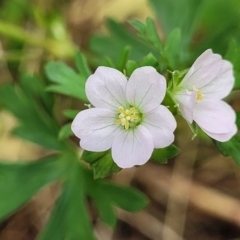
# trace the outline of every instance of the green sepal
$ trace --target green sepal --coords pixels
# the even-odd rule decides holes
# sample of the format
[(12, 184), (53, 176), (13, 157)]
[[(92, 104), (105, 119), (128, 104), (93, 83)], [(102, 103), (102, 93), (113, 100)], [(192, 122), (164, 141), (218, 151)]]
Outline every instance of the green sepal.
[(93, 169), (94, 177), (95, 178), (93, 179), (104, 178), (111, 174), (112, 173), (116, 173), (120, 171), (121, 170), (112, 159), (111, 153), (108, 149), (108, 151), (102, 152), (96, 152), (84, 151), (82, 157), (82, 158), (85, 162), (89, 163), (91, 169)]
[(93, 152), (85, 150), (84, 151), (81, 158), (82, 158), (82, 160), (90, 164), (91, 164), (98, 160), (103, 156), (107, 154), (108, 151), (100, 152)]
[(142, 66), (148, 66), (157, 67), (159, 63), (158, 62), (156, 58), (154, 57), (152, 53), (150, 53), (144, 57), (140, 60), (138, 65), (141, 67)]

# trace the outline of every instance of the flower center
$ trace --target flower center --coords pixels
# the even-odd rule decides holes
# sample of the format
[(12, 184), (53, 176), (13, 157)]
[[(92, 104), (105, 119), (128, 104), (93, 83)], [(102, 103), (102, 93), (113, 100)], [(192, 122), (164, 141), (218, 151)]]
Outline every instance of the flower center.
[(134, 106), (129, 109), (124, 109), (121, 105), (119, 108), (119, 112), (118, 119), (114, 122), (117, 124), (121, 124), (127, 130), (128, 130), (130, 126), (130, 128), (134, 127), (138, 125), (141, 119), (140, 115), (139, 117), (139, 113)]
[(197, 97), (196, 95), (196, 100), (199, 104), (201, 102), (205, 95), (198, 89), (195, 87), (193, 87), (193, 90), (196, 91)]

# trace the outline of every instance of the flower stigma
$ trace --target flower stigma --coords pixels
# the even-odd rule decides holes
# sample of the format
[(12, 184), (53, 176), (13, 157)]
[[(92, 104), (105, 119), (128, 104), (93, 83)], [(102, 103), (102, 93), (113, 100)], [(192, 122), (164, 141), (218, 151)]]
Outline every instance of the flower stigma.
[(195, 87), (193, 87), (193, 89), (196, 93), (196, 102), (200, 103), (203, 99), (205, 95), (198, 89)]
[(140, 122), (141, 118), (139, 115), (139, 113), (134, 106), (128, 109), (124, 109), (121, 105), (118, 109), (119, 109), (119, 113), (118, 118), (115, 122), (117, 124), (121, 124), (127, 131), (130, 128), (137, 126)]

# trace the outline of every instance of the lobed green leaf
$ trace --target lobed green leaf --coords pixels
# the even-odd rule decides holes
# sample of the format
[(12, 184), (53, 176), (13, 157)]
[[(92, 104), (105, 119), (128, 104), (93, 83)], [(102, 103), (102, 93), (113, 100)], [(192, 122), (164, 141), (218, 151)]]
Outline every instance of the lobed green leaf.
[(39, 80), (34, 77), (26, 76), (20, 80), (20, 86), (16, 85), (16, 86), (9, 84), (5, 85), (0, 88), (0, 93), (1, 103), (4, 108), (9, 111), (17, 117), (20, 121), (20, 125), (15, 128), (13, 132), (17, 135), (26, 140), (31, 141), (40, 145), (47, 148), (54, 149), (58, 150), (64, 147), (63, 143), (58, 141), (58, 133), (59, 127), (54, 119), (52, 114), (53, 102), (49, 95), (44, 91), (44, 87), (37, 81)]
[(45, 72), (48, 78), (56, 84), (54, 85), (50, 85), (47, 89), (47, 90), (55, 92), (69, 96), (74, 97), (87, 102), (88, 100), (86, 96), (85, 90), (85, 86), (86, 78), (76, 73), (73, 69), (69, 67), (65, 64), (61, 62), (49, 62), (45, 67)]
[(0, 220), (2, 220), (11, 214), (11, 213), (19, 208), (43, 187), (47, 184), (62, 178), (64, 171), (63, 167), (65, 163), (56, 155), (41, 159), (36, 162), (30, 163), (22, 163), (12, 164), (0, 162), (0, 196), (1, 194), (0, 203)]

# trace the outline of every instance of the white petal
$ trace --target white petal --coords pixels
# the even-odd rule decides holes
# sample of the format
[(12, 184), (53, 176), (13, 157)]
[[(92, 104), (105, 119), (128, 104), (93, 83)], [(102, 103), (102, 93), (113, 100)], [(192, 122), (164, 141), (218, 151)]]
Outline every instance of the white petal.
[[(221, 69), (221, 65), (222, 59), (220, 55), (212, 53), (212, 50), (208, 49), (210, 50), (207, 50), (202, 54), (198, 57), (188, 72), (179, 85), (192, 88), (193, 87), (200, 88), (204, 86), (213, 80), (219, 73)], [(193, 89), (188, 89), (191, 90)]]
[(140, 125), (138, 127), (133, 130), (127, 131), (121, 131), (117, 137), (114, 140), (112, 148), (112, 156), (114, 161), (119, 167), (124, 168), (128, 168), (132, 167), (136, 165), (141, 165), (147, 162), (150, 158), (154, 148), (154, 145), (152, 137), (148, 130), (144, 127)]
[(126, 95), (129, 103), (134, 106), (138, 108), (141, 112), (146, 112), (150, 111), (158, 106), (162, 101), (165, 95), (166, 91), (166, 81), (164, 77), (160, 74), (152, 67), (142, 67), (135, 70), (132, 74), (128, 82), (126, 90)]
[(212, 133), (207, 131), (203, 129), (202, 130), (208, 135), (212, 138), (220, 142), (224, 142), (228, 141), (236, 134), (238, 130), (236, 124), (233, 124), (232, 128), (228, 133), (218, 134)]
[(98, 67), (94, 74), (90, 76), (87, 80), (86, 85), (86, 94), (90, 102), (96, 107), (112, 109), (116, 109), (120, 106), (126, 106), (125, 91), (127, 81), (126, 77), (119, 71), (115, 69), (107, 67)]
[(233, 67), (231, 63), (229, 61), (223, 60), (221, 62), (221, 69), (218, 75), (210, 82), (202, 88), (201, 87), (201, 91), (205, 96), (207, 98), (221, 99), (225, 97), (229, 94), (233, 87), (234, 83)]
[(81, 138), (80, 145), (83, 149), (91, 151), (104, 151), (110, 149), (112, 145), (114, 137), (116, 136), (119, 130), (119, 126), (115, 124), (115, 115), (113, 111), (107, 109), (94, 108), (88, 109), (80, 112), (75, 118), (72, 124), (72, 130), (77, 137)]
[(190, 92), (186, 90), (182, 90), (184, 91), (179, 92), (176, 94), (174, 96), (176, 100), (179, 105), (179, 108), (181, 113), (183, 117), (184, 118), (190, 123), (192, 123), (193, 119), (193, 111), (196, 101), (196, 91), (192, 91)]
[(164, 106), (161, 105), (149, 113), (145, 116), (144, 117), (142, 125), (145, 126), (152, 135), (154, 142), (154, 148), (163, 148), (169, 146), (174, 140), (174, 136), (173, 132), (176, 128), (176, 121), (171, 112)]
[(220, 100), (203, 100), (202, 102), (198, 103), (196, 103), (193, 114), (193, 118), (200, 127), (205, 130), (212, 133), (217, 134), (221, 134), (230, 132), (234, 123), (236, 119), (236, 115), (233, 109), (226, 103)]

